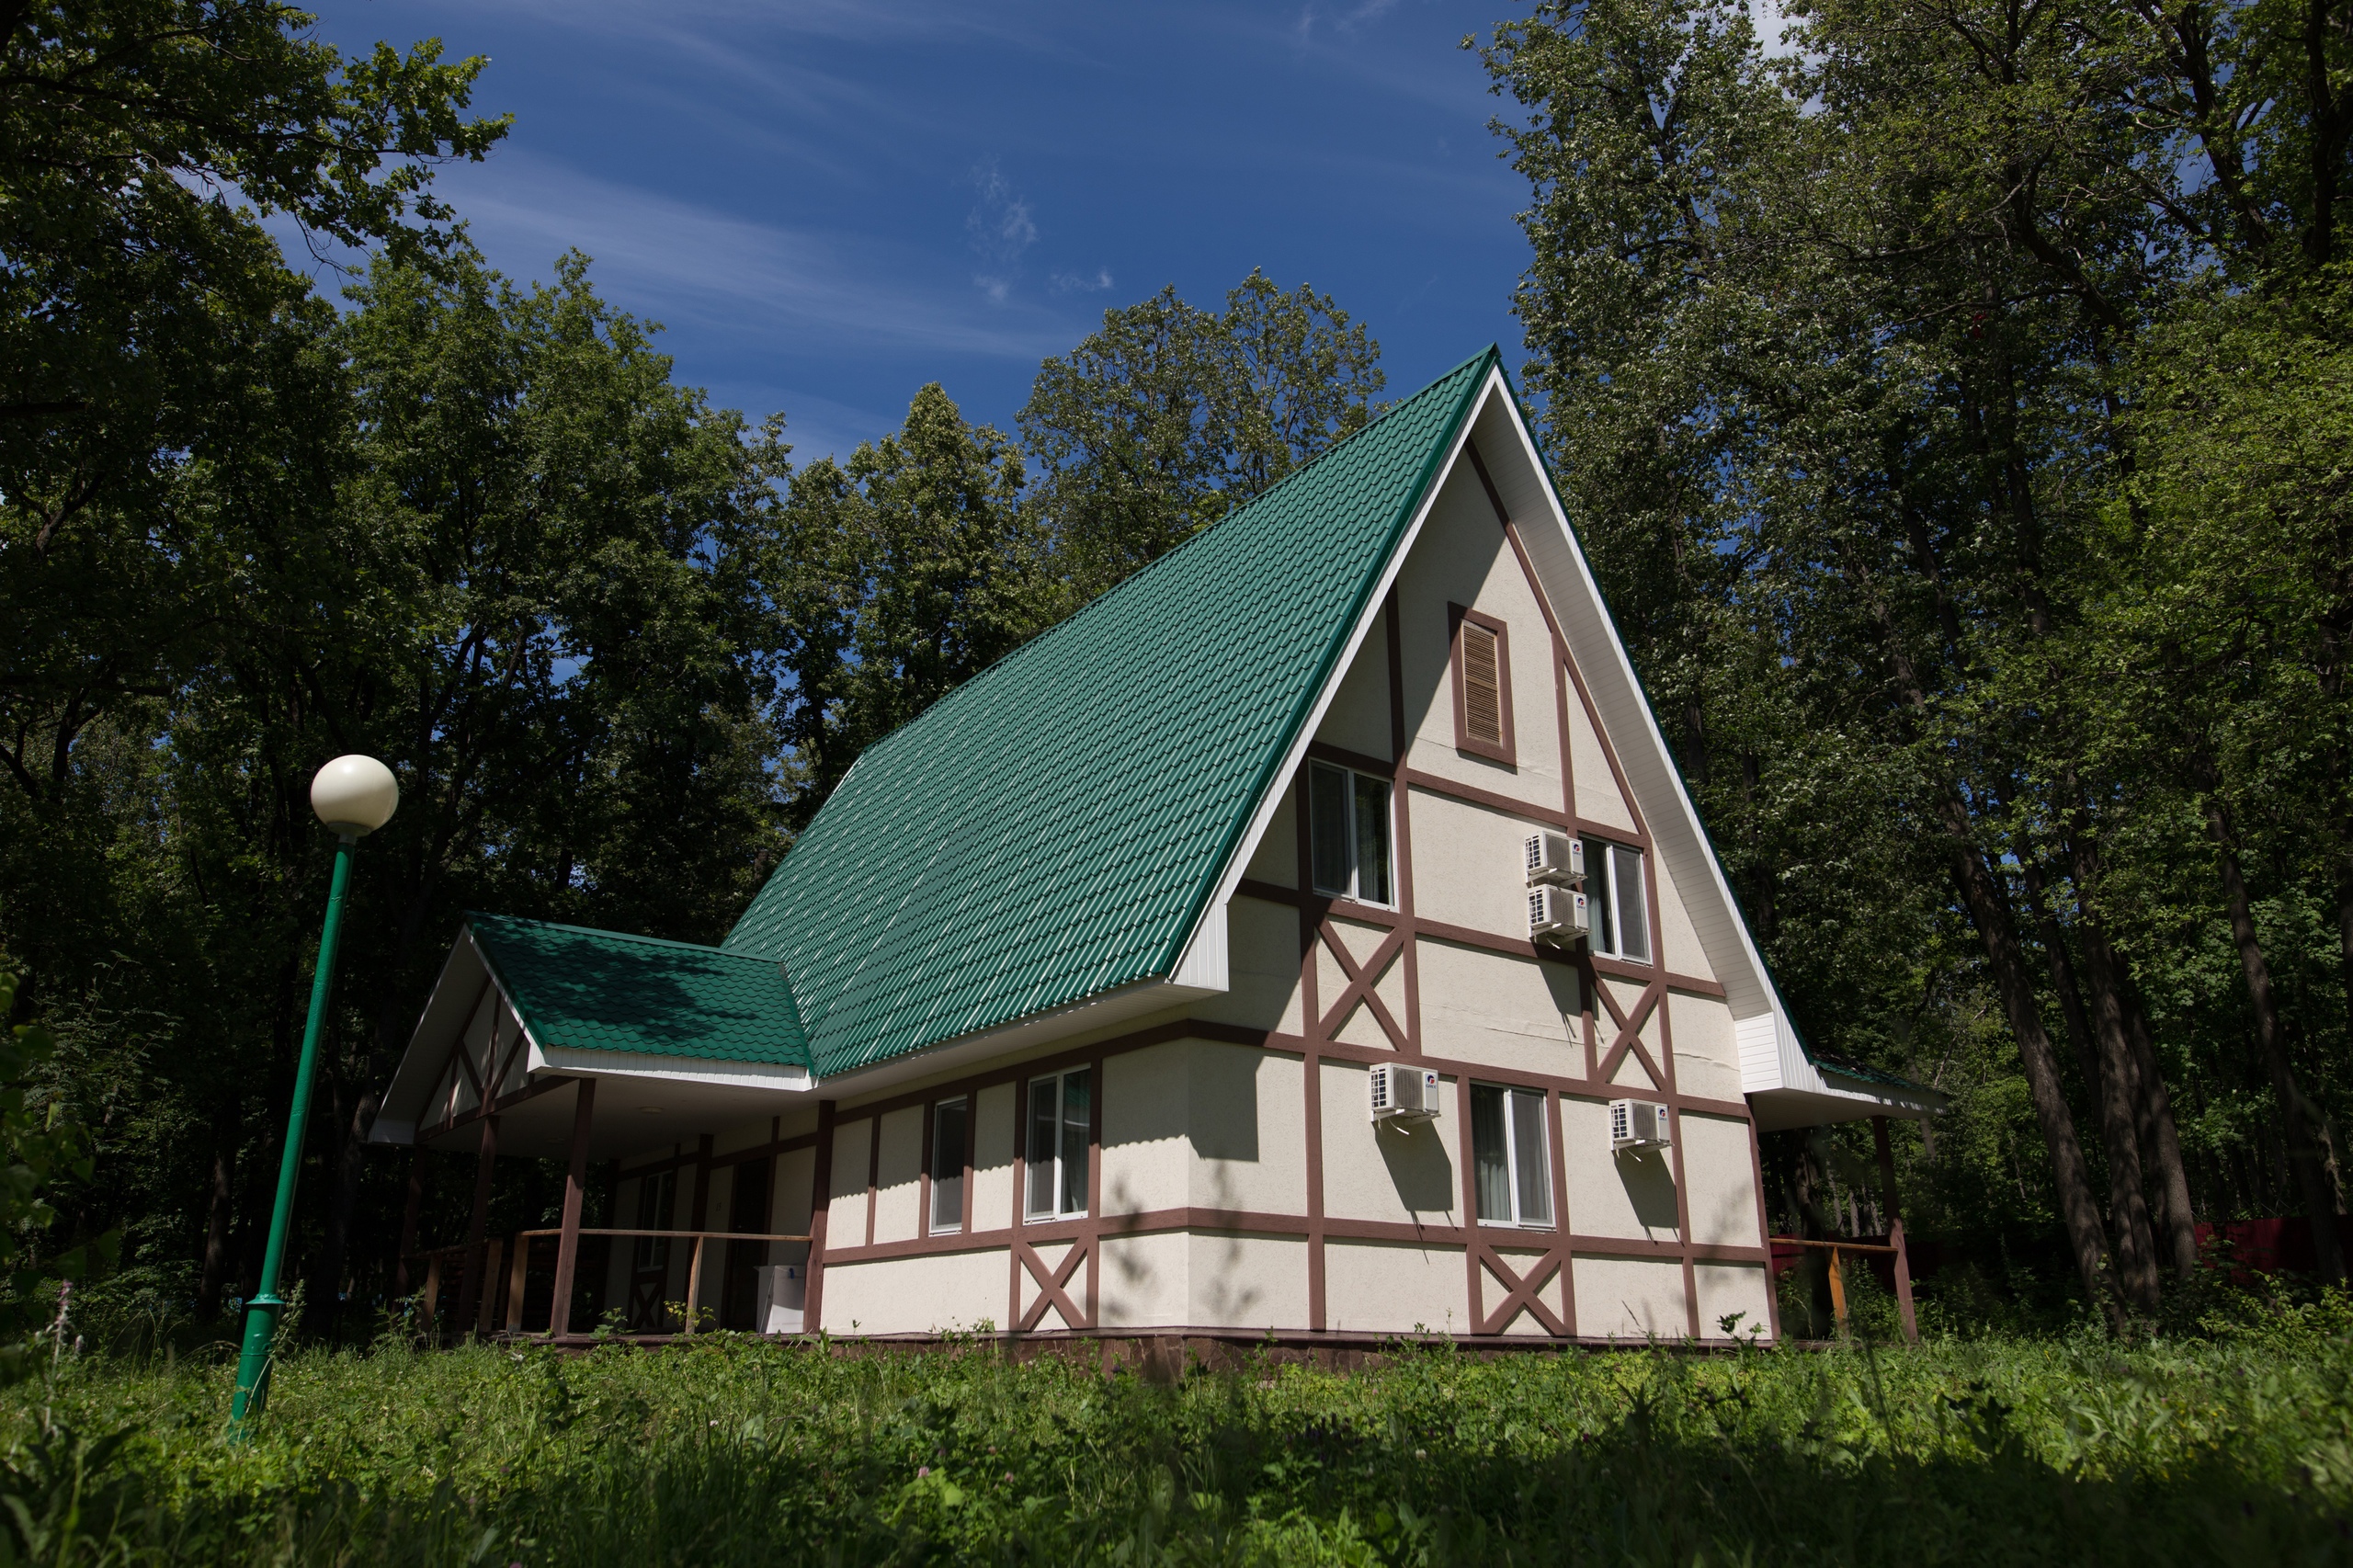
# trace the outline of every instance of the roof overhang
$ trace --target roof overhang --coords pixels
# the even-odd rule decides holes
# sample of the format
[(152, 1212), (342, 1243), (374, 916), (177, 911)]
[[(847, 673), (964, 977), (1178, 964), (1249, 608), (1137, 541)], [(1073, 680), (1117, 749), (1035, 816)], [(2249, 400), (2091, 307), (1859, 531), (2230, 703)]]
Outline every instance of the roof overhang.
[(468, 924), (455, 941), (384, 1095), (368, 1142), (469, 1151), (480, 1147), (480, 1105), (468, 1103), (457, 1118), (433, 1117), (455, 1052), (475, 1034), (522, 1040), (525, 1051), (514, 1074), (495, 1082), (499, 1153), (526, 1157), (564, 1157), (570, 1151), (578, 1096), (567, 1087), (585, 1079), (599, 1084), (587, 1151), (593, 1160), (623, 1154), (810, 1103), (813, 1085), (809, 1071), (801, 1067), (550, 1046), (537, 1037)]

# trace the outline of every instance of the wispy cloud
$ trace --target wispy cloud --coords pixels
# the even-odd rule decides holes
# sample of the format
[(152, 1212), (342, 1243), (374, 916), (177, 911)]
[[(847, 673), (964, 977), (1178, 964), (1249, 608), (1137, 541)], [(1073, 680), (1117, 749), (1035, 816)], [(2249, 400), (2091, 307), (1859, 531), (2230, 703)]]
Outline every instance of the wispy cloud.
[(1036, 358), (1065, 347), (1069, 330), (1040, 308), (1015, 313), (977, 310), (931, 255), (905, 246), (757, 221), (598, 178), (543, 157), (518, 153), (445, 174), (443, 184), (468, 219), (476, 241), (504, 269), (540, 275), (556, 254), (575, 246), (593, 256), (601, 290), (635, 313), (724, 331), (734, 337), (784, 336), (795, 345), (923, 348), (1018, 358)]
[(1358, 0), (1358, 4), (1343, 6), (1320, 6), (1312, 3), (1302, 6), (1295, 28), (1303, 37), (1312, 35), (1317, 26), (1329, 26), (1345, 32), (1380, 17), (1395, 9), (1398, 0)]
[(983, 269), (972, 280), (994, 303), (1004, 303), (1019, 276), (1021, 258), (1037, 240), (1038, 233), (1029, 206), (1005, 177), (995, 160), (991, 159), (977, 168), (972, 176), (980, 199), (967, 219), (967, 228), (974, 253), (981, 258)]
[(1050, 290), (1058, 295), (1103, 292), (1114, 288), (1114, 280), (1108, 269), (1099, 267), (1092, 274), (1056, 271), (1050, 277)]

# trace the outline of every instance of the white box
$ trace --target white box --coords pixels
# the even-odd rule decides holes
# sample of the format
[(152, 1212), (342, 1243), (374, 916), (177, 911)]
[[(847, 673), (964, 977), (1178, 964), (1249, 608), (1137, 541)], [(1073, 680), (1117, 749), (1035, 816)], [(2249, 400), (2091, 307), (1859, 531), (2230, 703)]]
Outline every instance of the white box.
[(803, 1333), (806, 1280), (804, 1264), (783, 1264), (756, 1268), (756, 1307), (754, 1318), (757, 1332), (767, 1335)]

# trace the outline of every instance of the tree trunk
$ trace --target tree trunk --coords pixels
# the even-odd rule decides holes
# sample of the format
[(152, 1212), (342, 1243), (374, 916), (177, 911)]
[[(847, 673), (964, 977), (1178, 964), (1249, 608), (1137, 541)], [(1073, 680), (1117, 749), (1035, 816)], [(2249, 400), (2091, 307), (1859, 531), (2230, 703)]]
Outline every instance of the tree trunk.
[(2051, 1157), (2055, 1187), (2079, 1275), (2090, 1300), (2098, 1304), (2113, 1330), (2121, 1333), (2124, 1324), (2121, 1302), (2102, 1267), (2105, 1240), (2088, 1173), (2060, 1080), (2053, 1050), (2040, 1017), (2024, 958), (2012, 927), (2007, 896), (1996, 884), (1973, 838), (1967, 806), (1949, 782), (1941, 788), (1938, 812), (1949, 842), (1956, 885), (1981, 935), (1995, 982), (2021, 1054), (2037, 1118)]
[[(2088, 1299), (2098, 1304), (2115, 1333), (2125, 1327), (2122, 1303), (2102, 1268), (2106, 1240), (2087, 1170), (2015, 930), (2006, 890), (1998, 887), (1977, 845), (1968, 805), (1952, 778), (1937, 779), (1934, 807), (1945, 835), (1955, 883), (1981, 936), (2002, 1003), (2020, 1051), (2036, 1114), (2051, 1158), (2053, 1178), (2072, 1250)], [(1878, 625), (1897, 689), (1915, 718), (1927, 714), (1925, 688), (1887, 605), (1865, 564), (1849, 554), (1845, 570), (1864, 597)]]
[(2086, 1009), (2063, 933), (2048, 900), (2040, 866), (2030, 853), (2020, 857), (2029, 911), (2037, 922), (2070, 1038), (2080, 1057), (2087, 1092), (2095, 1107), (2108, 1162), (2110, 1189), (2109, 1224), (2117, 1280), (2127, 1300), (2143, 1312), (2154, 1312), (2159, 1305), (2160, 1284), (2154, 1233), (2143, 1191), (2130, 1066), (2119, 1030), (2112, 1051), (2105, 1030), (2097, 1031)]
[(2194, 1208), (2176, 1119), (2144, 1014), (2132, 994), (2122, 960), (2114, 954), (2096, 919), (2086, 921), (2086, 970), (2098, 969), (2101, 986), (2112, 1000), (2133, 1073), (2135, 1114), (2144, 1156), (2154, 1167), (2155, 1180), (2148, 1185), (2157, 1199), (2152, 1213), (2161, 1226), (2166, 1254), (2177, 1278), (2185, 1283), (2193, 1277), (2198, 1258)]
[(2289, 1059), (2268, 964), (2253, 918), (2233, 826), (2211, 778), (2205, 807), (2208, 829), (2217, 844), (2220, 878), (2254, 1013), (2258, 1049), (2264, 1058), (2279, 1111), (2279, 1126), (2290, 1175), (2312, 1220), (2317, 1269), (2323, 1278), (2333, 1283), (2344, 1278), (2343, 1262), (2337, 1243), (2334, 1203), (2313, 1135), (2309, 1110)]
[(230, 1262), (231, 1228), (233, 1218), (234, 1150), (240, 1130), (240, 1103), (235, 1096), (228, 1096), (217, 1107), (212, 1123), (213, 1151), (210, 1188), (196, 1312), (199, 1322), (210, 1323), (219, 1315)]

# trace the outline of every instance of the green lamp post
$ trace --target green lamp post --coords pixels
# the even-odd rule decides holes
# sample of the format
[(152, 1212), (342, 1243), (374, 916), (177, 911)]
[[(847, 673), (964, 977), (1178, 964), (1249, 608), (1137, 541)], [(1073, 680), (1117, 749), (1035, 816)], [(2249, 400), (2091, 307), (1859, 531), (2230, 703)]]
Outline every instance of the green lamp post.
[(233, 1397), (232, 1426), (237, 1429), (265, 1408), (274, 1334), (283, 1303), (277, 1290), (301, 1164), (303, 1136), (320, 1040), (324, 1028), (336, 958), (340, 918), (356, 841), (391, 820), (398, 802), (398, 786), (388, 767), (373, 757), (349, 754), (328, 762), (315, 775), (311, 790), (313, 809), (338, 842), (304, 1034), (302, 1040), (272, 1219), (257, 1290), (250, 1302)]

